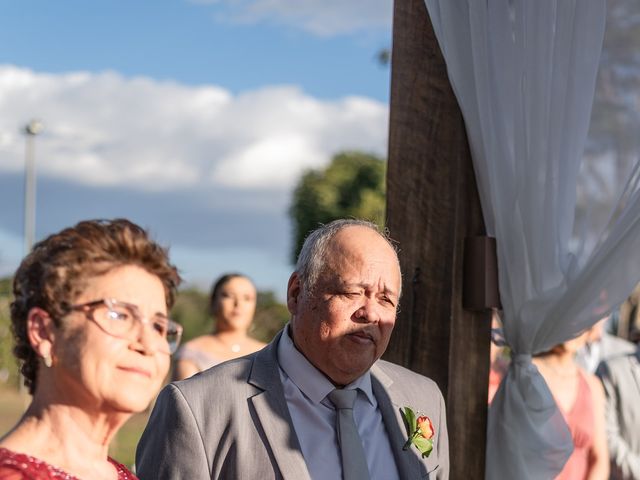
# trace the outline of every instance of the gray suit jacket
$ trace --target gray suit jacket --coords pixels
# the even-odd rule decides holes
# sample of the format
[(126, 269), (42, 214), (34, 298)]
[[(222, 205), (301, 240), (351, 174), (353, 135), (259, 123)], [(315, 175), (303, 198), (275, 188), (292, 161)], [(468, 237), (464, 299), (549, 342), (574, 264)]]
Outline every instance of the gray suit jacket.
[(600, 340), (589, 345), (584, 346), (576, 353), (576, 360), (579, 365), (590, 373), (594, 373), (601, 362), (620, 356), (635, 352), (636, 348), (635, 344), (623, 338), (604, 332)]
[[(143, 480), (180, 479), (229, 479), (252, 480), (282, 479), (301, 480), (310, 479), (284, 396), (277, 359), (278, 336), (266, 347), (257, 353), (221, 364), (188, 379), (167, 385), (160, 393), (136, 452), (137, 475)], [(433, 381), (399, 366), (379, 360), (371, 369), (373, 392), (376, 397), (402, 479), (447, 479), (449, 471), (448, 442), (444, 401), (439, 390)], [(407, 436), (399, 409), (407, 405), (430, 417), (436, 430), (433, 451), (428, 458), (422, 459), (417, 449), (401, 450)]]
[(606, 393), (606, 419), (607, 437), (611, 460), (611, 478), (617, 480), (635, 480), (640, 479), (640, 413), (637, 409), (640, 405), (640, 348), (635, 353), (629, 354), (611, 359), (600, 364), (597, 373), (601, 379)]

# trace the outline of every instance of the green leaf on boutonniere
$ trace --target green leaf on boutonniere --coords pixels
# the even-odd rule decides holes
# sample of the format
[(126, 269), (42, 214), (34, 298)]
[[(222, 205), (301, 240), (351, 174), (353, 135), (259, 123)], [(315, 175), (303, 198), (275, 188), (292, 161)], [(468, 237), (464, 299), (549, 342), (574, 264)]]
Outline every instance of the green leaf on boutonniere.
[(400, 410), (407, 430), (407, 435), (410, 437), (417, 427), (417, 418), (415, 412), (409, 407), (405, 407), (403, 411), (402, 407)]
[(413, 444), (421, 453), (422, 457), (428, 457), (433, 449), (433, 439), (435, 434), (435, 430), (431, 421), (427, 416), (423, 416), (417, 417), (415, 412), (410, 407), (405, 407), (400, 409), (407, 431), (408, 438), (402, 449), (407, 451)]
[(417, 448), (421, 453), (422, 457), (428, 457), (433, 449), (433, 444), (432, 440), (429, 440), (422, 437), (418, 436), (412, 442)]

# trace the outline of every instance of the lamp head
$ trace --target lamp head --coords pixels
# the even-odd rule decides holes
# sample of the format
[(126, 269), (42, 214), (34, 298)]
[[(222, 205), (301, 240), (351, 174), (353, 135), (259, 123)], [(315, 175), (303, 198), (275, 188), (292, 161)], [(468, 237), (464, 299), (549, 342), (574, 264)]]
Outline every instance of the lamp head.
[(26, 134), (35, 136), (42, 132), (44, 128), (44, 124), (39, 120), (36, 119), (32, 120), (25, 126), (24, 130)]

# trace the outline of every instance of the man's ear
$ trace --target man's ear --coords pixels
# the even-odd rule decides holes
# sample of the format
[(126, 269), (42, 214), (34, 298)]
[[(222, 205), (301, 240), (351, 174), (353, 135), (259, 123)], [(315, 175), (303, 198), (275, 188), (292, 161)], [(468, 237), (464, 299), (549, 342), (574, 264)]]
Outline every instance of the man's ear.
[(297, 272), (293, 272), (289, 279), (288, 283), (287, 292), (287, 307), (292, 316), (296, 313), (299, 301), (299, 297), (301, 293), (301, 287), (302, 289), (300, 278)]
[(44, 310), (38, 307), (34, 307), (29, 310), (27, 317), (27, 336), (32, 347), (38, 354), (41, 358), (51, 357), (55, 336), (55, 325), (50, 315)]

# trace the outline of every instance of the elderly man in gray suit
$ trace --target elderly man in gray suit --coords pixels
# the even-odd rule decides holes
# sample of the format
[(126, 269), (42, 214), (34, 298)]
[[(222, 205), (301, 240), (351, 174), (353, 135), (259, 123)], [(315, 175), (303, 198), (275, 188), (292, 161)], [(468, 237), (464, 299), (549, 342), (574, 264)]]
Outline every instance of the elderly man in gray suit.
[(607, 398), (606, 409), (606, 426), (611, 465), (611, 480), (640, 480), (640, 343), (635, 352), (613, 358), (602, 362), (598, 368), (597, 375), (601, 378)]
[[(379, 360), (387, 347), (395, 321), (401, 286), (401, 275), (396, 250), (374, 224), (358, 220), (337, 220), (318, 229), (306, 239), (286, 292), (291, 321), (266, 348), (254, 354), (218, 365), (194, 377), (167, 385), (159, 396), (136, 452), (137, 475), (143, 480), (170, 479), (292, 479), (396, 480), (449, 478), (448, 440), (443, 396), (433, 381), (399, 366)], [(415, 417), (407, 425), (400, 410), (408, 406), (420, 416), (417, 430)], [(426, 453), (425, 443), (431, 442), (432, 450)]]

